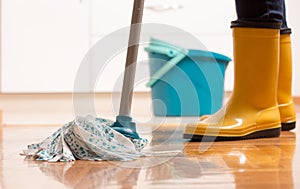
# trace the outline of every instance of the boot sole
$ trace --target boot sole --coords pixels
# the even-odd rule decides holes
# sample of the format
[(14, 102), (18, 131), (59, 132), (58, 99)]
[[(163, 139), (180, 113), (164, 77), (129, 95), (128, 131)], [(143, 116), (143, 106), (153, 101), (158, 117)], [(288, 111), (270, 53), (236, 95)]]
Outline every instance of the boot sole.
[(296, 125), (296, 122), (289, 122), (287, 123), (281, 123), (281, 127), (282, 125), (281, 130), (284, 131), (288, 131), (294, 129), (295, 129)]
[(185, 139), (189, 139), (193, 142), (205, 142), (222, 141), (226, 141), (245, 140), (252, 139), (265, 138), (280, 137), (281, 128), (273, 128), (275, 129), (271, 129), (253, 132), (253, 133), (243, 136), (234, 137), (218, 136), (197, 135), (189, 134), (184, 134), (183, 137)]

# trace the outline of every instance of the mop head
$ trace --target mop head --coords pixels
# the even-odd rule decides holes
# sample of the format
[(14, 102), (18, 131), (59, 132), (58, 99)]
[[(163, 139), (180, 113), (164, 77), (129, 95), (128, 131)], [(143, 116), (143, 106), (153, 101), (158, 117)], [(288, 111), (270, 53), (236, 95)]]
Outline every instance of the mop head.
[(148, 140), (143, 138), (135, 139), (128, 138), (111, 128), (114, 123), (113, 121), (101, 118), (96, 118), (90, 115), (85, 117), (78, 117), (74, 120), (66, 124), (60, 128), (50, 136), (41, 142), (40, 143), (28, 145), (28, 149), (24, 150), (20, 155), (25, 155), (28, 159), (43, 160), (51, 162), (64, 161), (73, 161), (78, 159), (83, 160), (114, 160), (127, 161), (132, 160), (145, 155), (140, 151), (148, 144)]

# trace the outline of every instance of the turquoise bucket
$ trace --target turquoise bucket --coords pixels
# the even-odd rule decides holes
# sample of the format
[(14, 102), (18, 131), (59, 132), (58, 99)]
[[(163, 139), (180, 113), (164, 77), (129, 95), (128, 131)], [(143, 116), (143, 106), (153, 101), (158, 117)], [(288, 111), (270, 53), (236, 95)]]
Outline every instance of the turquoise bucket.
[(202, 50), (184, 49), (157, 39), (152, 38), (149, 45), (145, 49), (148, 53), (149, 57), (150, 73), (150, 80), (146, 85), (151, 88), (152, 102), (154, 114), (157, 116), (200, 116), (206, 114), (211, 114), (216, 112), (222, 107), (224, 90), (224, 76), (228, 63), (232, 60), (228, 57), (217, 53)]

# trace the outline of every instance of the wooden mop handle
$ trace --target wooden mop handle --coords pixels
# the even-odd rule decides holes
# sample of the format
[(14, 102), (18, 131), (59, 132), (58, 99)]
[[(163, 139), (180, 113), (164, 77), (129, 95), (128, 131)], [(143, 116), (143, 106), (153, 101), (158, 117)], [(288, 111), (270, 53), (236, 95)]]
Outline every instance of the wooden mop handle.
[(130, 30), (128, 47), (126, 60), (125, 71), (123, 82), (121, 100), (120, 106), (119, 115), (130, 115), (131, 113), (132, 97), (134, 85), (135, 74), (138, 51), (141, 27), (143, 12), (144, 4), (144, 0), (134, 0), (134, 4), (132, 13), (132, 17)]

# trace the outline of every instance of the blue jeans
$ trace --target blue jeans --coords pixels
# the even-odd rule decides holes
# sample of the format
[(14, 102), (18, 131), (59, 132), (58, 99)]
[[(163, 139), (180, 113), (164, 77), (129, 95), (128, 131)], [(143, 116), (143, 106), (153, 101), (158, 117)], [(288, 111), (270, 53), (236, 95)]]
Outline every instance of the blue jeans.
[(268, 23), (273, 22), (281, 23), (281, 33), (290, 33), (290, 28), (288, 28), (286, 19), (285, 0), (235, 0), (237, 16), (238, 16), (238, 21), (243, 21), (258, 22), (262, 23), (264, 22)]

